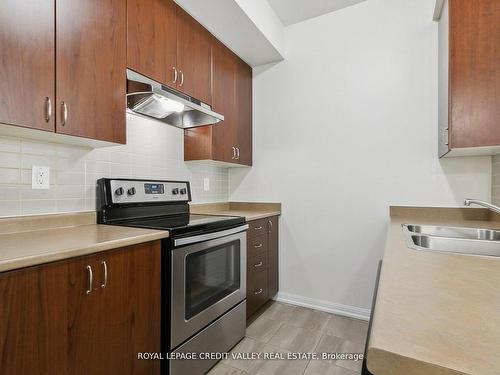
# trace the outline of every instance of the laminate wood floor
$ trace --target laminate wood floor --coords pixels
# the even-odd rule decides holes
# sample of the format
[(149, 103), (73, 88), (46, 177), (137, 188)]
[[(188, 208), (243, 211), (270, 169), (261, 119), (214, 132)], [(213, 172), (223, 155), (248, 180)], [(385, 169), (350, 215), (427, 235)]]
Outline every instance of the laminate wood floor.
[[(311, 353), (341, 353), (363, 353), (368, 326), (367, 322), (306, 308), (295, 306), (273, 301), (269, 303), (253, 316), (247, 328), (246, 337), (230, 352), (234, 353)], [(233, 359), (230, 353), (229, 359), (220, 362), (207, 374), (212, 375), (359, 375), (361, 371), (362, 361), (321, 359), (265, 359), (261, 358), (252, 360)]]

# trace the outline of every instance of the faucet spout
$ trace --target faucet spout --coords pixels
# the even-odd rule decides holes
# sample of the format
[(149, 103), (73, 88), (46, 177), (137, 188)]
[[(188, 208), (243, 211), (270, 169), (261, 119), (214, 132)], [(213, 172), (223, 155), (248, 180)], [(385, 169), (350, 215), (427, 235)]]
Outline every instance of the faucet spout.
[(494, 205), (484, 201), (475, 199), (465, 199), (464, 204), (466, 206), (476, 205), (484, 207), (496, 213), (499, 213), (500, 215), (500, 207)]

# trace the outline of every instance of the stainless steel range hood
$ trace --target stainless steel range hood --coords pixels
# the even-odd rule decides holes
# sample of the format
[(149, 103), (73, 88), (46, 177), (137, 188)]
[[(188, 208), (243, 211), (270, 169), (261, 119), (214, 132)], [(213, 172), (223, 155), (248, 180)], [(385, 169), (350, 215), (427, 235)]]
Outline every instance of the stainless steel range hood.
[(127, 108), (134, 113), (140, 114), (183, 129), (208, 125), (212, 125), (224, 120), (224, 116), (211, 110), (210, 106), (200, 101), (161, 84), (131, 70), (127, 69)]

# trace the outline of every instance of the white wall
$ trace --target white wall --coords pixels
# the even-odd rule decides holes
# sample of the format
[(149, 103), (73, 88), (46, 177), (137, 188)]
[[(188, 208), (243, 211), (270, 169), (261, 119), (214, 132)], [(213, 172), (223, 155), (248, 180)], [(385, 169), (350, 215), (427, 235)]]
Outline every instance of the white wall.
[[(183, 130), (133, 115), (127, 115), (127, 145), (92, 150), (85, 148), (18, 138), (0, 137), (0, 216), (95, 210), (95, 189), (97, 178), (108, 177), (185, 180), (191, 181), (193, 201), (197, 203), (205, 202), (226, 201), (228, 197), (228, 172), (226, 168), (184, 163), (183, 138)], [(51, 170), (51, 190), (31, 190), (31, 169), (32, 165), (49, 166)], [(203, 191), (202, 181), (205, 176), (211, 179), (211, 189), (207, 192)]]
[(288, 27), (285, 36), (287, 59), (278, 64), (261, 68), (254, 76), (254, 169), (230, 171), (230, 200), (274, 200), (284, 203), (281, 224), (281, 264), (280, 289), (285, 296), (363, 315), (370, 306), (377, 262), (382, 255), (388, 220), (388, 205), (459, 205), (466, 196), (491, 199), (491, 159), (486, 157), (437, 160), (437, 24), (432, 22), (434, 0), (370, 0), (359, 4)]

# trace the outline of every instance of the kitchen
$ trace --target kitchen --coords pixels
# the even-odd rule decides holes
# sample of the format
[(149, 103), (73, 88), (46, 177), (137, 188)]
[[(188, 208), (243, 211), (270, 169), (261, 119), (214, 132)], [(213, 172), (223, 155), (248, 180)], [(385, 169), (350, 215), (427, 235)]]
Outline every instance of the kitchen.
[[(497, 354), (500, 348), (498, 282), (500, 223), (495, 208), (475, 205), (486, 201), (500, 206), (499, 2), (495, 0), (372, 0), (330, 1), (72, 0), (6, 0), (0, 7), (0, 322), (0, 372), (4, 374), (345, 374), (497, 374), (500, 370)], [(199, 359), (200, 353), (228, 354), (228, 358)]]

